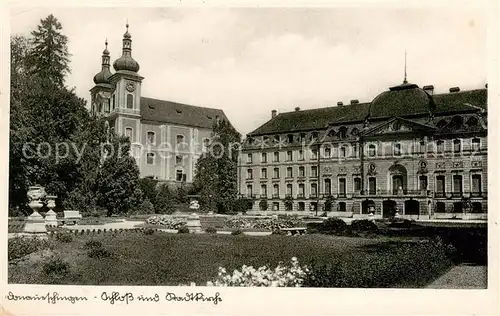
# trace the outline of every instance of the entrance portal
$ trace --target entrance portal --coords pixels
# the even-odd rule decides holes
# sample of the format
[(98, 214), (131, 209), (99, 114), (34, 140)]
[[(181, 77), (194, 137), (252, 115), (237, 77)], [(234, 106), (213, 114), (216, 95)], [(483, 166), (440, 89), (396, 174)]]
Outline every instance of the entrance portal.
[(409, 200), (405, 201), (405, 207), (404, 214), (407, 215), (419, 215), (419, 202), (415, 200)]
[(375, 214), (375, 204), (373, 200), (366, 200), (362, 202), (362, 214), (370, 214), (370, 212), (374, 212), (372, 213)]

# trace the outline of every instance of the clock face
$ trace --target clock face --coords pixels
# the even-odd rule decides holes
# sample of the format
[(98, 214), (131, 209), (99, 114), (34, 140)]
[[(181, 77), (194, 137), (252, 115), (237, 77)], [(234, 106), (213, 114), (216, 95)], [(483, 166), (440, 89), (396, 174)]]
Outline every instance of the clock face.
[(133, 82), (128, 82), (126, 86), (127, 91), (132, 92), (135, 90), (135, 83)]

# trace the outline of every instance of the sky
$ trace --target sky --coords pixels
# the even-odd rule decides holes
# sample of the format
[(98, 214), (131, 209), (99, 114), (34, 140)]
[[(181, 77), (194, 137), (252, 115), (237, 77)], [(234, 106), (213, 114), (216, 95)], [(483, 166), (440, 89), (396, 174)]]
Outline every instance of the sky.
[(436, 92), (447, 92), (450, 87), (459, 86), (462, 90), (483, 88), (487, 80), (487, 26), (486, 11), (476, 8), (455, 6), (418, 8), (358, 6), (354, 7), (298, 8), (139, 8), (68, 7), (45, 8), (11, 7), (11, 34), (27, 34), (34, 29), (41, 19), (52, 13), (62, 24), (64, 34), (68, 36), (72, 72), (67, 78), (67, 86), (76, 88), (76, 94), (89, 101), (94, 76), (101, 69), (101, 55), (107, 38), (112, 62), (121, 56), (122, 40), (127, 19), (132, 37), (132, 56), (140, 65), (139, 75), (143, 76), (142, 96), (195, 105), (222, 109), (239, 132), (245, 135), (269, 120), (273, 109), (279, 113), (293, 111), (295, 107), (307, 109), (336, 105), (339, 100), (347, 103), (354, 98), (367, 103), (380, 93), (403, 82), (406, 49), (408, 81), (422, 86), (433, 84)]

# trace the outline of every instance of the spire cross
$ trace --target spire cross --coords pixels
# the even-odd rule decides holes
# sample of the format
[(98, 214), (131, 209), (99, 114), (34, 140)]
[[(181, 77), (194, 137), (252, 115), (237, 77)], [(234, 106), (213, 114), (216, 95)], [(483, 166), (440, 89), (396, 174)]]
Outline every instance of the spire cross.
[(404, 79), (403, 83), (405, 84), (408, 83), (407, 80), (407, 53), (405, 49), (405, 57), (404, 72)]

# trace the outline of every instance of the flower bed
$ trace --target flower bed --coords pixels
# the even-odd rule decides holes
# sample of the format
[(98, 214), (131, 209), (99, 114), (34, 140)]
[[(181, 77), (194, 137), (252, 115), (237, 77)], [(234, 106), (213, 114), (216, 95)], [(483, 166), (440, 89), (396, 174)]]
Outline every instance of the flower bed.
[(176, 218), (171, 216), (165, 215), (156, 215), (149, 217), (146, 221), (148, 224), (161, 226), (162, 227), (166, 229), (180, 229), (186, 226), (187, 222), (185, 218)]
[(303, 220), (295, 219), (250, 219), (246, 218), (232, 217), (234, 218), (229, 218), (224, 221), (224, 227), (231, 229), (251, 229), (266, 230), (270, 231), (279, 230), (283, 228), (290, 228), (304, 226)]

